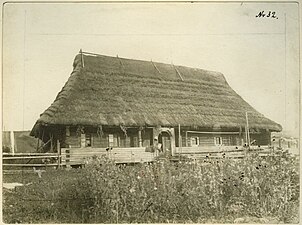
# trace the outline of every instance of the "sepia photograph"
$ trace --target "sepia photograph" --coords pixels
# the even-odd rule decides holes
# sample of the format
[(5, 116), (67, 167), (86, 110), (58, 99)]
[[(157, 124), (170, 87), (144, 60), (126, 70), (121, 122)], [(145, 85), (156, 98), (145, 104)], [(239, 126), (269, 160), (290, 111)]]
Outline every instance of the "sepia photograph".
[(6, 1), (2, 6), (2, 169), (2, 222), (9, 224), (104, 224), (138, 223), (151, 224), (173, 223), (210, 224), (298, 224), (300, 220), (300, 96), (300, 7), (298, 2), (195, 1), (161, 2), (82, 2), (60, 2)]

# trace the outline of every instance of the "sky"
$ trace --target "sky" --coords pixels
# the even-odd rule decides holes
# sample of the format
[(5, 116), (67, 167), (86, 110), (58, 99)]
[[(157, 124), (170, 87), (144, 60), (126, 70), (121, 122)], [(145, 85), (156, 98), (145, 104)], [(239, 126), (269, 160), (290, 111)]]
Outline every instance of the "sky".
[[(220, 3), (200, 2), (198, 3), (5, 3), (3, 13), (3, 67), (2, 71), (3, 125), (3, 130), (30, 130), (39, 116), (54, 100), (57, 94), (61, 90), (71, 73), (74, 58), (80, 50), (106, 55), (168, 63), (222, 72), (230, 86), (260, 113), (282, 125), (284, 131), (298, 137), (299, 121), (299, 22), (297, 3), (254, 3), (228, 2)], [(275, 17), (256, 17), (260, 11), (275, 12)]]

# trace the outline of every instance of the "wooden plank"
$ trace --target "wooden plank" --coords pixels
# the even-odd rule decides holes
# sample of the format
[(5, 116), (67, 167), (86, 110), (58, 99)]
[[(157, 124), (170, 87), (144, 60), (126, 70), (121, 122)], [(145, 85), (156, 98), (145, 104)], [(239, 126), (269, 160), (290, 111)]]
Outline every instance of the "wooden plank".
[(91, 157), (100, 155), (107, 154), (106, 152), (101, 152), (97, 153), (85, 153), (87, 154), (83, 153), (64, 153), (60, 155), (64, 156), (68, 155), (72, 156), (70, 155), (75, 156), (87, 156)]
[(35, 159), (42, 158), (40, 159), (49, 158), (59, 158), (57, 154), (56, 156), (27, 156), (11, 157), (4, 157), (1, 159), (6, 160), (10, 159), (8, 160), (14, 159), (12, 160), (19, 159)]
[(15, 142), (14, 131), (10, 131), (10, 135), (11, 145), (12, 153), (14, 156), (15, 152)]
[[(109, 157), (111, 159), (117, 162), (135, 162), (148, 161), (152, 161), (154, 157), (153, 153), (147, 152), (145, 152), (145, 147), (134, 147), (130, 148), (114, 148), (111, 150), (107, 152), (105, 148), (76, 148), (62, 149), (62, 156), (66, 157), (70, 157), (68, 162), (65, 160), (68, 164), (69, 161), (70, 165), (71, 165), (75, 163), (81, 163), (83, 164), (85, 159), (89, 158), (88, 157), (105, 155)], [(71, 153), (65, 153), (67, 149)]]
[[(70, 149), (69, 151), (77, 154), (80, 153), (96, 153), (107, 152), (104, 148), (104, 151), (79, 151)], [(63, 151), (65, 152), (62, 152), (63, 155), (66, 151)]]
[(138, 131), (138, 137), (139, 147), (142, 147), (142, 133), (140, 129)]
[(56, 166), (59, 164), (55, 163), (55, 164), (53, 163), (51, 164), (3, 164), (1, 165), (6, 166), (21, 167), (28, 167), (43, 166)]
[(182, 81), (184, 81), (184, 80), (181, 74), (178, 70), (174, 65), (175, 64), (171, 64), (173, 65), (173, 67), (179, 76)]
[(159, 74), (162, 74), (155, 64), (154, 64), (152, 60), (151, 61), (152, 65), (153, 65)]
[(60, 142), (58, 138), (57, 141), (57, 145), (58, 159), (58, 167), (60, 167), (61, 161), (61, 151)]
[(62, 152), (67, 151), (65, 150), (76, 151), (84, 151), (99, 150), (106, 150), (106, 148), (100, 148), (86, 147), (88, 148), (82, 147), (75, 147), (71, 148), (62, 148)]
[(209, 132), (195, 131), (185, 131), (188, 133), (205, 134), (239, 134), (239, 132)]
[[(205, 147), (199, 146), (195, 147), (182, 147), (182, 153), (195, 153), (197, 154), (201, 152), (209, 152), (207, 153), (214, 152), (224, 152), (239, 151), (243, 151), (244, 149), (244, 147), (238, 146), (212, 146), (214, 147), (209, 146)], [(265, 150), (270, 151), (270, 148), (267, 146), (262, 146), (259, 148), (258, 146), (254, 146), (250, 148), (250, 151), (261, 151)], [(180, 153), (180, 150), (178, 146), (176, 149), (176, 153)]]
[[(245, 155), (243, 151), (239, 152), (239, 151), (235, 152), (230, 152), (222, 153), (218, 153), (210, 154), (212, 153), (206, 154), (203, 153), (199, 154), (188, 154), (186, 155), (190, 158), (201, 159), (209, 158), (207, 159), (216, 158), (241, 158), (245, 157)], [(266, 156), (270, 155), (271, 152), (267, 152), (267, 151), (265, 152), (259, 152), (259, 156)]]
[(3, 170), (3, 174), (18, 174), (23, 173), (21, 174), (26, 173), (34, 173), (36, 172), (30, 169), (26, 170), (15, 169), (17, 170), (10, 169), (8, 170)]
[[(58, 154), (55, 153), (15, 153), (14, 156), (32, 156), (30, 155), (35, 156), (39, 156), (43, 155), (41, 156), (48, 155), (54, 155), (54, 156)], [(5, 156), (10, 156), (14, 154), (9, 153), (2, 153), (4, 157)]]
[(84, 68), (84, 59), (82, 49), (80, 49), (81, 59), (82, 68)]

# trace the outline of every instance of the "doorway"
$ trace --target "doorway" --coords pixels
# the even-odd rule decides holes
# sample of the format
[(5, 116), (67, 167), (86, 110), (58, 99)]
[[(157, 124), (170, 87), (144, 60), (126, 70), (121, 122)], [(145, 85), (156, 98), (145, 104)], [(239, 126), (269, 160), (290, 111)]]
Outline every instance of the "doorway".
[(172, 154), (172, 148), (171, 137), (170, 133), (166, 131), (163, 131), (159, 134), (158, 139), (158, 143), (162, 144), (161, 145), (161, 153), (164, 153), (162, 154), (167, 155), (171, 156)]

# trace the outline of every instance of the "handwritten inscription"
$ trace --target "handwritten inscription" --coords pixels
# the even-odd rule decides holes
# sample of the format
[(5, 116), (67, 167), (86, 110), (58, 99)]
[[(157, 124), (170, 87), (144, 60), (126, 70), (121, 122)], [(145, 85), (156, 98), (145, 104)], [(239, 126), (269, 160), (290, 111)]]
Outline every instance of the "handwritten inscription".
[(266, 12), (264, 11), (260, 11), (256, 16), (256, 18), (269, 18), (278, 19), (278, 18), (275, 11), (270, 11)]

